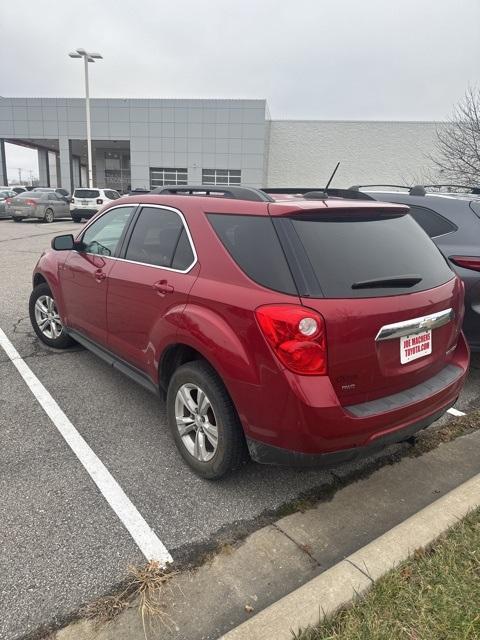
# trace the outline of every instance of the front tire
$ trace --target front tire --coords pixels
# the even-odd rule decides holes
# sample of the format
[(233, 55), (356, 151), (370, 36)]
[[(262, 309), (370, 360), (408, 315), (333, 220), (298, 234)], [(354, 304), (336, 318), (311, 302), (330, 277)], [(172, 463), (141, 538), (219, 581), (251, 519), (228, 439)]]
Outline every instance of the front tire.
[(81, 217), (76, 215), (72, 215), (72, 221), (76, 223), (80, 223), (82, 220), (82, 218)]
[(44, 217), (44, 222), (47, 223), (52, 223), (54, 220), (54, 213), (51, 209), (47, 209), (45, 212)]
[(180, 453), (189, 466), (201, 477), (209, 479), (218, 479), (238, 468), (247, 459), (247, 450), (242, 427), (231, 399), (223, 383), (209, 364), (204, 361), (195, 361), (184, 364), (174, 372), (169, 385), (167, 395), (167, 413), (169, 426)]
[(59, 349), (65, 349), (72, 345), (74, 341), (66, 332), (59, 315), (54, 297), (49, 287), (45, 282), (36, 286), (31, 294), (29, 302), (29, 313), (32, 326), (35, 332), (42, 342), (51, 347)]

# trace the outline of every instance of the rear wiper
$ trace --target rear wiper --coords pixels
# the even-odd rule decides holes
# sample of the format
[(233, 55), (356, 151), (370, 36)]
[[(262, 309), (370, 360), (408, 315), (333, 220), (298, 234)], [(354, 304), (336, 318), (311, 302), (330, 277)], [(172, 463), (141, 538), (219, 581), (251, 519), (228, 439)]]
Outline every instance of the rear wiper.
[(386, 288), (397, 287), (411, 287), (422, 281), (422, 276), (415, 274), (409, 274), (405, 275), (401, 275), (368, 280), (356, 282), (352, 284), (352, 289)]

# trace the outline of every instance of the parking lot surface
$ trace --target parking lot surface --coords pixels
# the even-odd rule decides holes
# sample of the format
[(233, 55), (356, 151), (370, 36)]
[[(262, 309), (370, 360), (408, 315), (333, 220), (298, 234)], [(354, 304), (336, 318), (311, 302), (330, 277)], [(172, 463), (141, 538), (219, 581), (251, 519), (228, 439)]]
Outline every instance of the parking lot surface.
[[(249, 464), (231, 478), (214, 483), (197, 478), (182, 461), (166, 426), (164, 404), (81, 347), (57, 353), (39, 343), (28, 320), (28, 299), (31, 289), (31, 272), (39, 256), (54, 235), (79, 231), (79, 225), (64, 220), (47, 225), (28, 221), (19, 225), (8, 220), (0, 222), (0, 253), (1, 285), (0, 326), (16, 350), (106, 468), (176, 561), (206, 545), (222, 529), (235, 529), (241, 522), (249, 522), (324, 483), (331, 471), (281, 469)], [(0, 452), (0, 639), (10, 640), (25, 635), (43, 622), (63, 617), (83, 603), (107, 591), (124, 577), (129, 564), (144, 562), (144, 557), (125, 527), (25, 383), (9, 357), (0, 348), (0, 431), (3, 443)], [(455, 408), (463, 412), (480, 407), (480, 358), (474, 355), (468, 383)]]

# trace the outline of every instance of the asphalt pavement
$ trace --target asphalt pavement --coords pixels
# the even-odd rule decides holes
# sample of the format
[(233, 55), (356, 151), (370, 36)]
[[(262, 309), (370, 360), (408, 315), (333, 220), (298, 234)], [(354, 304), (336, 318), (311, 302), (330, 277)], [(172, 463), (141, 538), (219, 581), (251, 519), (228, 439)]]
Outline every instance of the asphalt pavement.
[[(31, 272), (39, 256), (54, 235), (77, 231), (80, 225), (65, 221), (47, 224), (0, 221), (0, 328), (120, 486), (176, 561), (193, 558), (223, 532), (235, 534), (264, 523), (266, 515), (305, 492), (328, 483), (332, 471), (279, 469), (250, 464), (229, 479), (214, 483), (197, 478), (182, 461), (166, 427), (164, 404), (80, 347), (59, 354), (38, 343), (28, 320), (28, 299), (31, 289)], [(135, 542), (30, 391), (7, 356), (0, 349), (0, 431), (2, 443), (0, 457), (0, 640), (20, 638), (45, 623), (63, 619), (85, 602), (109, 590), (125, 576), (128, 565), (145, 561)], [(480, 358), (475, 355), (468, 383), (456, 406), (461, 412), (480, 407)]]

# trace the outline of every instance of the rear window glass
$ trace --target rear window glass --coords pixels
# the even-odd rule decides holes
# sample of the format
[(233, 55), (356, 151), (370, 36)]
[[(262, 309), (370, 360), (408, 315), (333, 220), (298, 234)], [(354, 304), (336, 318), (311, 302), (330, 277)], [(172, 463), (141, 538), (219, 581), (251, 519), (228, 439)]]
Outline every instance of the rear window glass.
[(224, 246), (241, 269), (254, 281), (270, 289), (290, 294), (298, 294), (284, 254), (271, 220), (269, 217), (215, 214), (209, 214), (208, 217), (213, 227)]
[[(452, 278), (453, 274), (444, 257), (427, 235), (409, 215), (382, 217), (376, 213), (334, 218), (315, 216), (290, 219), (294, 231), (300, 239), (324, 296), (330, 298), (375, 297), (417, 292), (439, 286)], [(402, 281), (401, 277), (407, 276), (409, 281)], [(391, 279), (397, 279), (394, 286)]]
[(80, 189), (76, 189), (74, 193), (74, 197), (86, 199), (99, 198), (99, 194), (100, 195), (98, 190)]
[(470, 203), (470, 207), (479, 218), (480, 216), (480, 201), (471, 201)]
[(409, 213), (414, 219), (426, 232), (431, 237), (435, 237), (456, 231), (457, 227), (451, 222), (433, 210), (415, 205), (409, 205), (410, 208)]
[(17, 199), (21, 199), (30, 198), (30, 199), (35, 198), (39, 199), (38, 198), (42, 197), (43, 194), (38, 192), (30, 192), (26, 191), (28, 192), (23, 192), (15, 196)]

